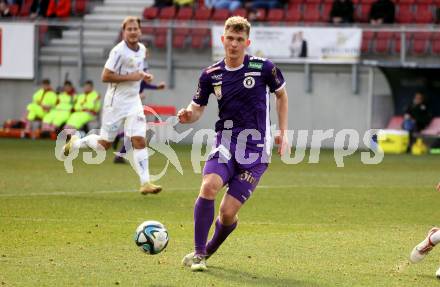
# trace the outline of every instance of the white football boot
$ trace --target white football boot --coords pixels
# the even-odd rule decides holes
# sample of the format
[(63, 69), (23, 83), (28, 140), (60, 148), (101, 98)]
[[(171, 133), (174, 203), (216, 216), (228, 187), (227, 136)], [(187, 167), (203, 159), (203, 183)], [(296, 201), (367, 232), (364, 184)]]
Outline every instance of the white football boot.
[(428, 232), (427, 236), (424, 240), (414, 247), (410, 255), (409, 260), (413, 263), (417, 263), (424, 259), (425, 256), (432, 250), (435, 245), (430, 239), (432, 235), (440, 230), (439, 228), (435, 227)]

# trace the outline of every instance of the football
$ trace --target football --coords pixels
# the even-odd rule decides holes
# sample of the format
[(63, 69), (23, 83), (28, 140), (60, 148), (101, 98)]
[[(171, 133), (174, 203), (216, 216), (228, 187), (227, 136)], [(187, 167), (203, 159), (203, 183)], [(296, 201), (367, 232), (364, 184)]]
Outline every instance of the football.
[(157, 221), (145, 221), (138, 226), (135, 233), (134, 239), (137, 246), (144, 252), (151, 255), (159, 253), (165, 249), (168, 243), (169, 239), (167, 230), (163, 224)]

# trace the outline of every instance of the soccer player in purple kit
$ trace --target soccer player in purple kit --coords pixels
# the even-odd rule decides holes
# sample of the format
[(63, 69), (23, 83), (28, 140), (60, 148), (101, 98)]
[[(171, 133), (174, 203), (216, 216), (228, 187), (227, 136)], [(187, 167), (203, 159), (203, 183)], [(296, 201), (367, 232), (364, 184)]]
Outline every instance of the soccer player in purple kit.
[[(269, 93), (275, 93), (280, 134), (275, 137), (275, 143), (279, 144), (278, 152), (281, 156), (287, 148), (285, 133), (287, 129), (288, 109), (288, 98), (282, 73), (271, 61), (245, 54), (245, 50), (250, 44), (249, 36), (250, 24), (244, 17), (235, 16), (225, 20), (224, 33), (221, 39), (225, 50), (225, 58), (204, 70), (200, 76), (198, 89), (187, 109), (181, 109), (177, 115), (180, 123), (192, 123), (200, 119), (211, 93), (217, 97), (219, 112), (219, 119), (216, 124), (216, 142), (204, 167), (202, 184), (194, 209), (194, 227), (195, 251), (190, 253), (183, 258), (182, 265), (190, 266), (193, 271), (207, 271), (206, 260), (213, 254), (236, 227), (238, 222), (237, 214), (242, 206), (251, 195), (267, 168), (272, 147), (269, 113)], [(212, 239), (207, 243), (209, 230), (214, 220), (214, 202), (217, 194), (225, 184), (229, 186), (222, 200)]]

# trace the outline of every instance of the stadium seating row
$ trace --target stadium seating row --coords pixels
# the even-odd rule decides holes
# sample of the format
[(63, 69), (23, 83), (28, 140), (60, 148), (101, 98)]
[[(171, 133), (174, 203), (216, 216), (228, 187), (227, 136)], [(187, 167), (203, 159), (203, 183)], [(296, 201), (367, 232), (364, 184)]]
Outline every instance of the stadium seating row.
[[(376, 54), (399, 54), (401, 51), (401, 32), (390, 32), (386, 31), (380, 32), (364, 31), (362, 38), (362, 47), (361, 49), (363, 54), (373, 53)], [(406, 52), (415, 56), (420, 56), (427, 55), (427, 53), (434, 55), (440, 55), (440, 32), (405, 32), (405, 40)]]
[[(416, 3), (423, 4), (440, 4), (440, 0), (394, 0), (393, 2), (396, 4), (418, 4)], [(290, 0), (289, 3), (297, 3), (301, 4), (306, 3), (333, 3), (333, 0)], [(355, 4), (371, 4), (375, 2), (377, 0), (353, 0), (351, 1)]]
[[(32, 4), (33, 0), (23, 0), (21, 7), (16, 4), (8, 6), (12, 15), (12, 16), (19, 17), (27, 17), (30, 15), (30, 11)], [(72, 9), (72, 16), (80, 16), (85, 14), (87, 10), (89, 0), (73, 0), (71, 1)]]
[[(382, 31), (376, 32), (365, 30), (362, 35), (362, 43), (361, 50), (363, 54), (399, 54), (401, 51), (401, 32), (396, 32)], [(440, 32), (405, 32), (405, 42), (406, 52), (415, 56), (421, 56), (429, 54), (434, 55), (440, 55)], [(179, 49), (191, 47), (197, 49), (201, 49), (211, 47), (211, 36), (210, 29), (197, 27), (184, 26), (182, 27), (177, 27), (173, 29), (173, 47)], [(151, 44), (158, 48), (166, 48), (166, 40), (167, 28), (163, 27), (143, 26), (142, 31), (143, 35), (147, 35), (151, 40)]]
[[(268, 10), (262, 9), (257, 9), (256, 21), (261, 21), (277, 23), (282, 22), (300, 22), (311, 23), (328, 22), (332, 3), (312, 3), (313, 0), (305, 4), (297, 3), (290, 3), (287, 9), (283, 9), (277, 8)], [(232, 15), (238, 15), (246, 17), (248, 13), (246, 9), (240, 8), (231, 13), (226, 9), (214, 9), (202, 8), (194, 10), (192, 7), (183, 7), (179, 9), (173, 6), (160, 9), (156, 7), (148, 7), (144, 9), (143, 16), (145, 20), (153, 20), (157, 19), (164, 20), (173, 20), (171, 19), (190, 21), (188, 20), (203, 21), (223, 21)], [(420, 4), (416, 5), (405, 3), (396, 6), (396, 22), (401, 23), (431, 23), (435, 22), (435, 12), (436, 6), (429, 4)], [(357, 22), (367, 22), (371, 7), (371, 3), (365, 3), (357, 6), (354, 15)]]

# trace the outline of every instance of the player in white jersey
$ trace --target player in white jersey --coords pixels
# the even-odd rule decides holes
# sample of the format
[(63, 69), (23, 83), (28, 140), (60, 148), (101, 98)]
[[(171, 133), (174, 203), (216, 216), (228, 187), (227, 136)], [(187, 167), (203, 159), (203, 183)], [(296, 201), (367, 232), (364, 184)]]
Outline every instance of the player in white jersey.
[(123, 36), (123, 40), (112, 49), (102, 72), (102, 81), (108, 83), (108, 88), (105, 97), (102, 118), (102, 123), (100, 135), (89, 135), (79, 140), (75, 135), (71, 137), (63, 148), (66, 157), (74, 149), (84, 148), (89, 147), (93, 149), (109, 149), (119, 130), (123, 125), (125, 135), (130, 138), (133, 146), (134, 167), (140, 178), (141, 183), (140, 192), (143, 194), (156, 193), (160, 192), (162, 188), (150, 182), (150, 178), (148, 164), (148, 153), (146, 147), (146, 120), (144, 115), (143, 108), (139, 95), (140, 84), (142, 80), (148, 82), (153, 81), (153, 75), (143, 72), (146, 50), (145, 46), (139, 42), (141, 34), (140, 18), (130, 16), (124, 19), (122, 26)]
[[(424, 259), (424, 258), (440, 241), (440, 228), (438, 227), (434, 227), (429, 230), (429, 231), (425, 239), (413, 248), (409, 258), (412, 264), (413, 263), (417, 263)], [(436, 276), (439, 280), (440, 278), (440, 268), (436, 271)], [(440, 192), (440, 182), (439, 182), (436, 187), (436, 191)]]

